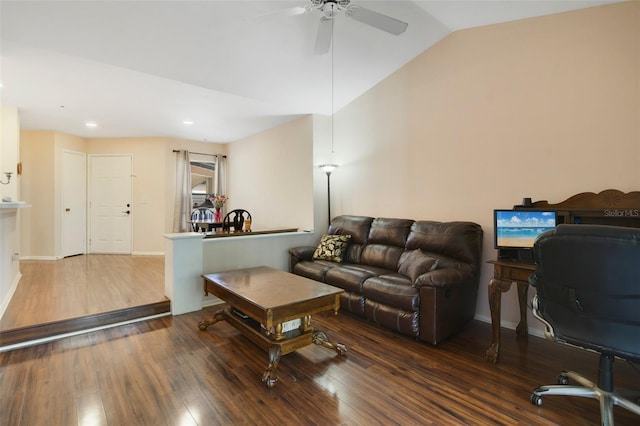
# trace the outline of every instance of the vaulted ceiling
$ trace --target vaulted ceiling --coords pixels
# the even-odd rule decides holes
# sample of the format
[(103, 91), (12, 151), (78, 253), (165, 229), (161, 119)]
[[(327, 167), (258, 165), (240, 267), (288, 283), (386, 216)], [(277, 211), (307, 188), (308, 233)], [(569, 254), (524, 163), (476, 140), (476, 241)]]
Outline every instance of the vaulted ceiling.
[[(240, 139), (310, 113), (331, 115), (453, 31), (485, 25), (612, 3), (618, 0), (501, 0), (380, 1), (352, 0), (353, 4), (408, 22), (408, 31), (395, 36), (342, 15), (335, 18), (333, 42), (328, 54), (314, 55), (316, 34), (322, 13), (316, 10), (294, 16), (284, 13), (292, 8), (309, 5), (311, 0), (210, 1), (102, 1), (86, 0), (64, 1), (10, 1), (0, 0), (0, 82), (0, 103), (18, 107), (22, 129), (54, 130), (89, 138), (116, 137), (169, 137), (225, 143)], [(96, 127), (86, 127), (85, 122), (94, 122)]]

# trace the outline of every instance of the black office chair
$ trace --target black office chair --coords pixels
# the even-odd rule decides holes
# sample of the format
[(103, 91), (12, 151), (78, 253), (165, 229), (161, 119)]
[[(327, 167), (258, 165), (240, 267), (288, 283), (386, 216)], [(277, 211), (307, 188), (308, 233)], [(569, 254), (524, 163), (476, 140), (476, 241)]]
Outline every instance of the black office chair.
[(247, 225), (248, 225), (250, 231), (250, 226), (252, 219), (251, 214), (247, 210), (241, 209), (236, 209), (231, 211), (226, 214), (223, 220), (223, 230), (230, 231), (232, 227), (234, 231), (243, 231), (245, 221), (248, 221)]
[[(599, 353), (598, 383), (594, 384), (574, 371), (562, 371), (558, 377), (558, 385), (542, 386), (534, 390), (530, 400), (534, 405), (542, 406), (542, 397), (549, 395), (564, 395), (594, 398), (600, 401), (602, 425), (613, 425), (613, 405), (618, 405), (640, 416), (640, 392), (613, 388), (613, 364), (615, 356), (633, 363), (640, 361), (640, 229), (612, 226), (563, 224), (539, 236), (534, 245), (534, 255), (536, 270), (529, 280), (536, 290), (532, 308), (535, 316), (545, 324), (545, 335), (551, 340), (576, 346)], [(579, 385), (569, 385), (570, 381)]]

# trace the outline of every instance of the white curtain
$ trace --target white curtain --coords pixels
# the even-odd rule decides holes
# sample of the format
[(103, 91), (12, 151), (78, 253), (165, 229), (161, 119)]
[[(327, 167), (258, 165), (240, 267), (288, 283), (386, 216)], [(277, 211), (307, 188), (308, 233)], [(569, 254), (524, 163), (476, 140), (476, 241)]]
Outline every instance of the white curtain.
[(180, 150), (176, 155), (176, 187), (174, 207), (174, 218), (173, 231), (174, 233), (191, 231), (191, 227), (186, 220), (190, 220), (192, 208), (191, 192), (192, 188), (191, 177), (191, 169), (190, 165), (189, 152), (185, 150)]
[(215, 171), (216, 175), (215, 184), (215, 195), (227, 195), (226, 169), (227, 169), (226, 161), (226, 157), (217, 154), (216, 158), (216, 162)]

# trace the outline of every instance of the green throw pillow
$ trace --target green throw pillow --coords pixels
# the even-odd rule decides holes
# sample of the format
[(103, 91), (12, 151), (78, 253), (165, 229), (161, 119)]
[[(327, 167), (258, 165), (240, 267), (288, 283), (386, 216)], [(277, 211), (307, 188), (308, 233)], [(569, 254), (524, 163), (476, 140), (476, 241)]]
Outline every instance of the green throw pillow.
[(437, 259), (431, 257), (424, 254), (419, 248), (409, 253), (402, 261), (399, 265), (398, 272), (409, 277), (413, 283), (415, 282), (419, 276), (436, 268), (438, 263)]
[(351, 238), (351, 235), (324, 235), (314, 253), (313, 258), (315, 260), (328, 260), (336, 262), (342, 262)]

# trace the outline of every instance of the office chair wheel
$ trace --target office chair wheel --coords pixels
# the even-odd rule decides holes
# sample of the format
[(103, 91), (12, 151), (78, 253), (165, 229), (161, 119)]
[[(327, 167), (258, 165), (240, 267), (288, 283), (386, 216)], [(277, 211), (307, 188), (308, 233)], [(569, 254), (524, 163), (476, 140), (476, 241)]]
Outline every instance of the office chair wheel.
[(569, 383), (569, 379), (566, 375), (561, 373), (561, 374), (557, 376), (557, 384), (564, 385), (568, 385)]
[(537, 393), (532, 393), (530, 397), (530, 400), (533, 405), (538, 406), (538, 407), (543, 405), (542, 397), (541, 396), (536, 394)]

